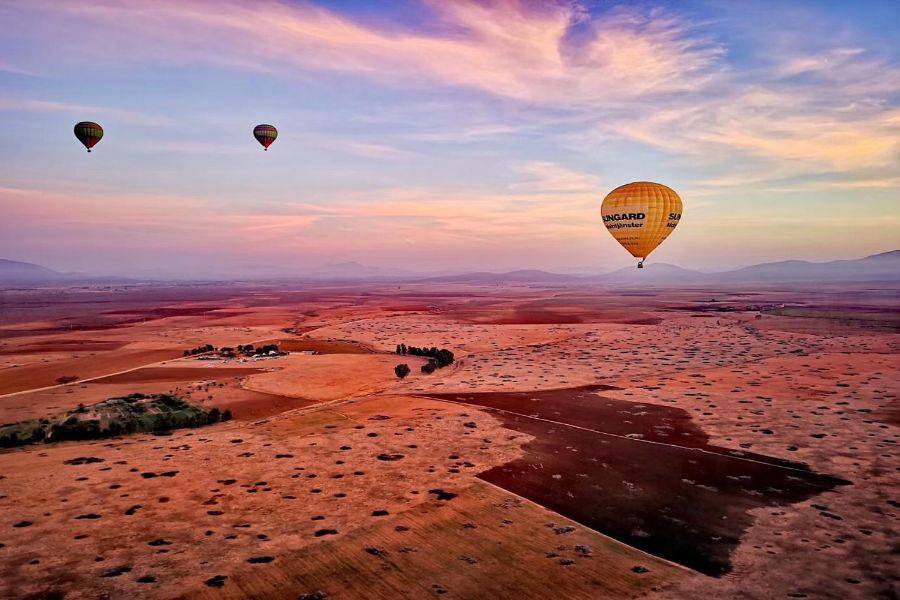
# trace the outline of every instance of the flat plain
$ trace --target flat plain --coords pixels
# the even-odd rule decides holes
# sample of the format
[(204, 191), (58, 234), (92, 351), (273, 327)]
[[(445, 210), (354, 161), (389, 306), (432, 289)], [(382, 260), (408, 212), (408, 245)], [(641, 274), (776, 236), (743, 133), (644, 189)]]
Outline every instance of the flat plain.
[[(203, 407), (232, 411), (232, 420), (192, 429), (33, 445), (0, 451), (0, 596), (11, 598), (631, 598), (890, 598), (898, 596), (897, 526), (900, 311), (897, 286), (742, 289), (609, 289), (600, 287), (482, 286), (455, 284), (281, 284), (140, 285), (0, 290), (0, 424), (38, 419), (128, 394), (172, 394)], [(283, 354), (258, 357), (184, 356), (185, 349), (276, 343)], [(423, 357), (395, 355), (397, 344), (451, 349), (454, 364), (425, 375)], [(402, 381), (393, 372), (398, 362), (412, 367)]]

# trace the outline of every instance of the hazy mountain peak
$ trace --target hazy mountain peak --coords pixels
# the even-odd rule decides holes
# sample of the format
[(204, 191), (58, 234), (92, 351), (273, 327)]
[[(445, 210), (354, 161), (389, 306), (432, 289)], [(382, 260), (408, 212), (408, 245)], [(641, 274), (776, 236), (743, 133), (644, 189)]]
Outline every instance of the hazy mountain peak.
[(62, 276), (62, 274), (48, 268), (35, 264), (26, 262), (4, 259), (0, 259), (0, 279), (10, 281), (16, 281), (43, 280), (57, 278)]

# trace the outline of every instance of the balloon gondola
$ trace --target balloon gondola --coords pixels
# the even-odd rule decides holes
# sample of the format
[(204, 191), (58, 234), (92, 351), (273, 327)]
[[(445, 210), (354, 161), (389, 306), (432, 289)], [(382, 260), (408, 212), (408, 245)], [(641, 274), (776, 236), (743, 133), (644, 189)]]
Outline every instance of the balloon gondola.
[(103, 138), (103, 129), (99, 124), (92, 122), (84, 121), (77, 123), (74, 127), (74, 133), (77, 139), (87, 148), (87, 152), (91, 152), (92, 147), (98, 143)]
[(635, 257), (640, 259), (637, 268), (644, 268), (644, 262), (651, 252), (667, 238), (678, 224), (681, 218), (683, 207), (681, 199), (675, 191), (664, 185), (651, 182), (634, 182), (616, 188), (607, 195), (602, 203), (601, 212), (604, 224), (612, 236)]

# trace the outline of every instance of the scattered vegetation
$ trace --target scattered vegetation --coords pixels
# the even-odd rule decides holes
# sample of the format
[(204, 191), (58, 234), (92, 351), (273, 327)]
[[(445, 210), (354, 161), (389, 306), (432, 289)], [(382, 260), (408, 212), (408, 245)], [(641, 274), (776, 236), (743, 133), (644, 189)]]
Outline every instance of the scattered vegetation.
[(221, 411), (217, 408), (207, 409), (191, 404), (180, 398), (169, 394), (149, 395), (136, 393), (128, 396), (112, 398), (87, 407), (80, 403), (77, 408), (54, 416), (0, 426), (0, 449), (30, 444), (74, 440), (83, 440), (104, 438), (139, 432), (161, 433), (180, 428), (191, 428), (231, 420), (231, 410)]
[(394, 371), (397, 377), (401, 379), (405, 378), (409, 374), (411, 370), (409, 366), (404, 363), (402, 363), (395, 366)]
[(396, 346), (396, 354), (426, 357), (430, 358), (429, 362), (421, 367), (421, 371), (426, 374), (431, 374), (436, 370), (452, 364), (455, 360), (454, 355), (450, 350), (435, 347), (427, 348), (422, 348), (411, 346), (407, 346), (402, 343)]

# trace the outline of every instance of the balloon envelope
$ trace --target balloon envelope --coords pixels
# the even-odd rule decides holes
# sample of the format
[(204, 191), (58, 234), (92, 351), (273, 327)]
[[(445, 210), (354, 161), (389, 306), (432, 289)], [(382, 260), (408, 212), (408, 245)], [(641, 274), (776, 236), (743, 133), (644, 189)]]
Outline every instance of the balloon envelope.
[(266, 151), (270, 145), (274, 142), (278, 134), (277, 130), (274, 126), (266, 124), (260, 124), (255, 127), (253, 131), (253, 135)]
[(649, 182), (635, 182), (618, 187), (608, 194), (602, 203), (601, 212), (604, 224), (614, 238), (635, 257), (644, 259), (669, 236), (679, 222), (682, 214), (682, 201), (674, 191), (665, 185)]
[(99, 124), (92, 122), (84, 121), (76, 124), (74, 128), (74, 133), (77, 139), (86, 147), (88, 152), (91, 152), (91, 148), (99, 142), (103, 136), (103, 129)]

